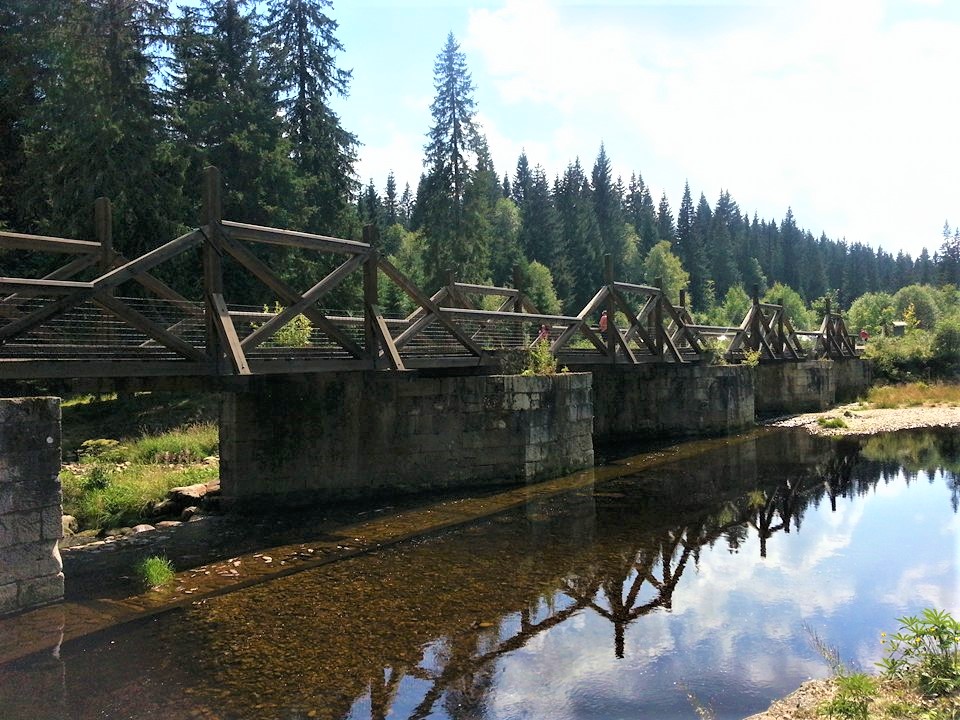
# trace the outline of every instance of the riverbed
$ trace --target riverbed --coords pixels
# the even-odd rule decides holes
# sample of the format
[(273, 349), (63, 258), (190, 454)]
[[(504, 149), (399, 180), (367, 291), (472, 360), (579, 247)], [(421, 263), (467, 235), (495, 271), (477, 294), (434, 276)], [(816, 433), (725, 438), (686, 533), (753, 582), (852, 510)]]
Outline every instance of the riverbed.
[[(234, 557), (229, 542), (204, 548), (155, 604), (73, 597), (76, 613), (40, 628), (33, 613), (2, 626), (7, 639), (32, 627), (48, 639), (18, 652), (0, 637), (0, 716), (7, 718), (643, 718), (741, 718), (764, 709), (808, 679), (830, 675), (814, 639), (836, 647), (847, 664), (869, 670), (882, 655), (880, 632), (895, 629), (895, 618), (933, 605), (957, 612), (958, 443), (956, 430), (911, 432), (863, 438), (824, 438), (789, 430), (763, 430), (739, 436), (633, 454), (610, 449), (603, 467), (549, 484), (488, 494), (298, 518), (293, 515), (241, 537), (253, 545)], [(242, 589), (232, 588), (229, 567), (248, 575)], [(72, 615), (88, 617), (90, 625), (71, 625)], [(97, 615), (128, 622), (94, 624)]]

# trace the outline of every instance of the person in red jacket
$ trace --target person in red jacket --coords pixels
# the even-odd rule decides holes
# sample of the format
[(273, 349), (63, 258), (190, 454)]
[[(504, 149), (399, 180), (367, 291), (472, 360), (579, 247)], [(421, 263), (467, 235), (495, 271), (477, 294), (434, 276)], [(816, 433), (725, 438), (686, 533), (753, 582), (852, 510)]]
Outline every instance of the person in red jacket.
[(608, 323), (607, 311), (606, 310), (602, 312), (599, 322), (599, 331), (604, 334), (607, 331)]

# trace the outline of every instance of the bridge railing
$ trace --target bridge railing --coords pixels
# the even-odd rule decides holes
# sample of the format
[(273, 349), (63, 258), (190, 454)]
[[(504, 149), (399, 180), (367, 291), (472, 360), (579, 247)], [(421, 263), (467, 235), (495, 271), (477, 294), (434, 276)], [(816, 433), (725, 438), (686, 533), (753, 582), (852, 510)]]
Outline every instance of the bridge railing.
[[(363, 242), (243, 223), (222, 218), (219, 173), (214, 167), (206, 169), (202, 225), (132, 260), (113, 249), (110, 202), (100, 198), (96, 205), (96, 242), (0, 232), (0, 249), (70, 256), (71, 260), (38, 278), (0, 278), (0, 378), (155, 376), (159, 375), (244, 375), (285, 372), (443, 367), (494, 364), (499, 350), (523, 350), (545, 340), (563, 365), (575, 366), (602, 363), (695, 362), (713, 354), (706, 344), (713, 338), (728, 336), (727, 360), (737, 362), (751, 349), (767, 360), (800, 359), (806, 354), (800, 338), (808, 336), (813, 357), (855, 357), (842, 317), (828, 311), (818, 331), (796, 332), (780, 304), (760, 303), (754, 291), (753, 304), (738, 328), (695, 324), (682, 294), (678, 306), (669, 301), (659, 281), (650, 286), (616, 280), (610, 257), (605, 258), (605, 283), (576, 316), (539, 312), (516, 274), (512, 288), (450, 281), (430, 297), (378, 252), (374, 228), (365, 228)], [(294, 288), (251, 245), (279, 246), (326, 258), (315, 267), (329, 267), (304, 290)], [(228, 302), (223, 263), (228, 260), (253, 277), (276, 300), (273, 309)], [(196, 273), (197, 298), (189, 299), (157, 277), (156, 269), (172, 261)], [(379, 303), (381, 281), (392, 283), (416, 309), (405, 317), (386, 317)], [(333, 290), (359, 278), (363, 296), (362, 307), (347, 311), (324, 308)], [(286, 341), (281, 331), (301, 316), (309, 320), (299, 343)], [(199, 250), (202, 262), (187, 256)], [(135, 283), (137, 292), (122, 293)]]

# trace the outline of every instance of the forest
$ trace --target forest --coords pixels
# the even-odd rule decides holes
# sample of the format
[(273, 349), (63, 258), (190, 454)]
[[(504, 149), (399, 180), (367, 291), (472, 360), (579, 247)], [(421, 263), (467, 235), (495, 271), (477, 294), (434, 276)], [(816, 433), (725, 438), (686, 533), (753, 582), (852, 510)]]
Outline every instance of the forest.
[[(476, 115), (473, 84), (465, 56), (453, 35), (438, 40), (431, 127), (425, 129), (423, 172), (413, 185), (390, 174), (381, 184), (357, 179), (355, 167), (362, 140), (343, 126), (330, 101), (350, 94), (349, 53), (336, 38), (338, 27), (330, 0), (204, 0), (187, 6), (158, 0), (17, 0), (0, 5), (0, 229), (92, 240), (94, 200), (101, 195), (112, 199), (114, 245), (131, 258), (198, 224), (203, 167), (215, 164), (224, 176), (224, 216), (240, 221), (360, 240), (364, 225), (376, 225), (381, 252), (429, 293), (438, 288), (454, 269), (458, 280), (511, 286), (518, 266), (526, 288), (542, 311), (577, 313), (603, 282), (604, 254), (612, 255), (617, 277), (640, 283), (661, 278), (674, 301), (683, 288), (696, 315), (719, 322), (731, 321), (753, 288), (774, 299), (788, 298), (799, 312), (821, 307), (827, 297), (844, 310), (867, 293), (886, 302), (877, 312), (903, 316), (893, 295), (905, 286), (960, 286), (960, 227), (943, 226), (942, 244), (917, 256), (871, 248), (869, 238), (837, 239), (805, 230), (788, 205), (781, 220), (750, 214), (726, 189), (714, 200), (685, 185), (678, 203), (655, 193), (639, 171), (617, 178), (602, 143), (591, 165), (575, 158), (556, 175), (522, 153), (512, 165), (496, 167)], [(293, 249), (265, 249), (274, 265), (293, 285), (315, 276), (321, 262)], [(35, 257), (6, 250), (0, 257), (0, 275), (34, 277), (44, 269)], [(227, 277), (231, 299), (252, 304), (272, 302), (254, 282), (238, 275)], [(404, 299), (387, 284), (380, 302), (392, 313), (405, 311)], [(359, 286), (347, 284), (334, 299), (345, 307), (359, 305)], [(190, 281), (174, 266), (166, 279), (182, 287)]]

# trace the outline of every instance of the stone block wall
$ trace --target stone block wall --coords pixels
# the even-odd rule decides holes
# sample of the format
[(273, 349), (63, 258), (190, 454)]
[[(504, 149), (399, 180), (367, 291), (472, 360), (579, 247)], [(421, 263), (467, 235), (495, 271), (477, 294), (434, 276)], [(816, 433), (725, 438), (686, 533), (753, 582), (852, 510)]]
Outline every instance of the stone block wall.
[(694, 364), (650, 364), (639, 365), (597, 365), (590, 368), (593, 375), (594, 415), (595, 437), (601, 441), (687, 436), (715, 435), (739, 431), (752, 425), (754, 421), (754, 375), (737, 366), (713, 366)]
[(850, 402), (865, 394), (872, 381), (872, 367), (870, 361), (859, 359), (846, 359), (834, 361), (834, 372), (836, 376), (836, 402)]
[(756, 375), (755, 403), (757, 418), (826, 410), (835, 403), (837, 382), (836, 363), (830, 360), (812, 360), (800, 362), (790, 362), (762, 363), (753, 369)]
[(64, 580), (58, 542), (62, 535), (61, 489), (58, 475), (61, 461), (60, 402), (58, 398), (0, 399), (0, 615), (63, 599)]
[(221, 412), (220, 440), (222, 489), (225, 500), (242, 501), (270, 494), (286, 502), (369, 497), (455, 487), (506, 484), (555, 477), (593, 464), (593, 411), (590, 374), (565, 374), (548, 377), (496, 376), (426, 377), (413, 373), (352, 373), (253, 378), (246, 391), (225, 395)]

